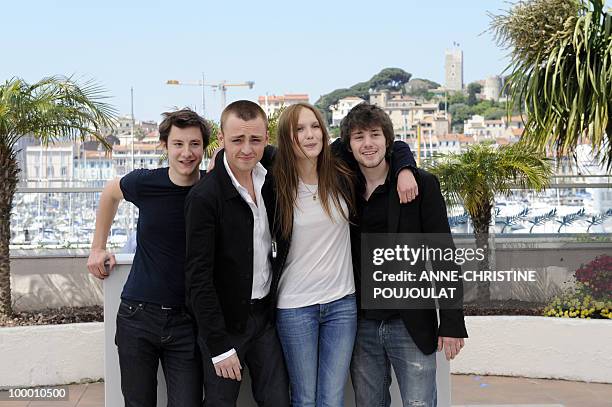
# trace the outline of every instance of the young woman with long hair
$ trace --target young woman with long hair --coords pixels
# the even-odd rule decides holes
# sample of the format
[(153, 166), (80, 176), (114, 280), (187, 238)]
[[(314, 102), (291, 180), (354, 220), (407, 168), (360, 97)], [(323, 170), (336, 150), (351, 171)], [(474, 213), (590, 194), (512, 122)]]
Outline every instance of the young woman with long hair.
[(278, 126), (278, 147), (273, 170), (276, 185), (278, 212), (276, 229), (280, 239), (290, 242), (283, 270), (279, 281), (277, 311), (277, 328), (283, 349), (291, 383), (292, 407), (315, 406), (343, 406), (344, 387), (347, 379), (356, 330), (357, 310), (350, 241), (349, 218), (354, 207), (352, 171), (333, 156), (329, 142), (329, 137), (321, 115), (315, 107), (301, 103), (289, 106), (281, 115)]

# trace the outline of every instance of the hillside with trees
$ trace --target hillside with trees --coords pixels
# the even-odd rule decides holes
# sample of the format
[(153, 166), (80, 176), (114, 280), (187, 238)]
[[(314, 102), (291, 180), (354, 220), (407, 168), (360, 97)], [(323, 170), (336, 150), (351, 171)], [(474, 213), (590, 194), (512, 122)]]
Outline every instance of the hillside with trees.
[(367, 81), (358, 83), (348, 88), (343, 88), (337, 89), (327, 94), (321, 96), (315, 103), (316, 107), (329, 118), (329, 107), (337, 103), (340, 99), (351, 96), (359, 97), (368, 101), (370, 89), (379, 90), (386, 89), (396, 91), (403, 89), (405, 84), (409, 82), (411, 78), (411, 74), (399, 68), (385, 68), (371, 78)]

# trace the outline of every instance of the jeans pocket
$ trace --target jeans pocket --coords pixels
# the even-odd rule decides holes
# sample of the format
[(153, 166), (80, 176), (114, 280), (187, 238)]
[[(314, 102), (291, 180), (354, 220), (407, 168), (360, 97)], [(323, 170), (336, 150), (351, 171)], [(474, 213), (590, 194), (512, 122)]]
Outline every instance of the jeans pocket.
[(137, 303), (129, 302), (122, 300), (120, 304), (117, 316), (121, 318), (131, 319), (142, 309), (142, 305)]

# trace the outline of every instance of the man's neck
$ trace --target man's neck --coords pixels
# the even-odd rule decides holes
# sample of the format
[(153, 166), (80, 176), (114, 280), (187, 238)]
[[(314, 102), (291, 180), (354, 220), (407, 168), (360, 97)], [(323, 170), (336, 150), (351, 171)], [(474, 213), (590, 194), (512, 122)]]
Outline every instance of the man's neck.
[(360, 165), (360, 169), (366, 181), (367, 187), (366, 189), (371, 192), (378, 186), (384, 184), (388, 174), (389, 169), (389, 165), (387, 161), (383, 160), (378, 166), (369, 168)]
[(199, 168), (191, 174), (187, 175), (177, 174), (170, 166), (168, 173), (168, 175), (172, 183), (179, 186), (192, 186), (197, 183), (200, 177), (200, 172)]
[(317, 162), (316, 159), (314, 161), (309, 159), (304, 158), (297, 160), (297, 169), (299, 178), (305, 183), (310, 185), (314, 185), (318, 184)]
[(234, 177), (241, 186), (248, 189), (253, 185), (252, 170), (248, 171), (241, 171), (236, 169), (232, 164), (228, 162), (229, 168)]

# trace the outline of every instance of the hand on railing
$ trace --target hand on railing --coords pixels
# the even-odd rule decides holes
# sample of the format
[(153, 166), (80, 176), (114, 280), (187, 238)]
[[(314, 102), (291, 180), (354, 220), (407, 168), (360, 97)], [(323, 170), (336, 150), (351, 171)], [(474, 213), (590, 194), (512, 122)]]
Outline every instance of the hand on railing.
[(88, 259), (87, 264), (88, 271), (94, 276), (100, 279), (104, 279), (108, 277), (110, 273), (116, 264), (115, 255), (103, 249), (92, 249), (92, 250)]

